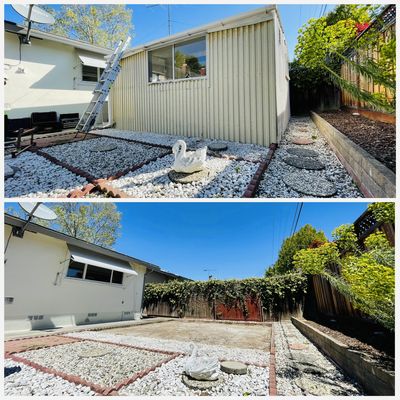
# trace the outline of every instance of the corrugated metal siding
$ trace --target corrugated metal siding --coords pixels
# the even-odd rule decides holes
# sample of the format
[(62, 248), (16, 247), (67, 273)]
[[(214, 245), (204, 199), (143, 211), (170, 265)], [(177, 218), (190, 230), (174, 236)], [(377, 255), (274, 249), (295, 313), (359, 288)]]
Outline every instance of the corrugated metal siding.
[(266, 145), (276, 142), (277, 113), (276, 108), (274, 22), (270, 20), (252, 25), (212, 32), (207, 35), (208, 57), (208, 65), (207, 78), (148, 84), (147, 52), (137, 53), (122, 60), (122, 70), (113, 87), (112, 96), (113, 116), (118, 128), (139, 131), (144, 131), (229, 140)]

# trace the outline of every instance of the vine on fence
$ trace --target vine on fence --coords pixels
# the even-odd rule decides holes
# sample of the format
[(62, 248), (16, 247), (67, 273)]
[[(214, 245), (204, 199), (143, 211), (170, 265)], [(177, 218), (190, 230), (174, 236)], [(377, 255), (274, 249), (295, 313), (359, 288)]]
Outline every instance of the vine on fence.
[(156, 305), (160, 302), (168, 303), (172, 309), (177, 310), (179, 314), (183, 315), (187, 308), (190, 299), (194, 296), (200, 296), (209, 302), (210, 306), (216, 301), (220, 301), (229, 307), (236, 306), (240, 307), (245, 316), (249, 315), (246, 305), (246, 299), (260, 299), (262, 303), (263, 308), (274, 313), (279, 313), (286, 303), (294, 305), (300, 303), (302, 300), (307, 288), (307, 278), (301, 273), (296, 272), (264, 278), (252, 278), (240, 280), (219, 280), (197, 281), (181, 281), (175, 280), (164, 283), (151, 283), (146, 285), (144, 296), (144, 306), (147, 307)]

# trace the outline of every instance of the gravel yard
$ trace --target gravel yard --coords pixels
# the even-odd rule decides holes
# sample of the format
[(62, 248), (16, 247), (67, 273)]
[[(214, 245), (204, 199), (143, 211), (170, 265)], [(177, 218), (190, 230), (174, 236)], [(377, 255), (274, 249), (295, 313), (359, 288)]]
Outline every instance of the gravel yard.
[[(35, 350), (19, 353), (19, 356), (48, 368), (63, 372), (70, 375), (77, 375), (82, 379), (105, 387), (112, 386), (130, 377), (136, 373), (159, 363), (169, 357), (165, 354), (95, 342), (84, 341)], [(90, 356), (90, 354), (104, 354), (101, 356)]]
[[(261, 182), (258, 190), (257, 197), (267, 197), (271, 198), (280, 197), (290, 198), (309, 197), (322, 197), (322, 195), (315, 196), (307, 194), (310, 190), (315, 194), (326, 188), (328, 193), (333, 188), (337, 193), (333, 195), (326, 195), (326, 197), (352, 198), (357, 197), (362, 197), (362, 195), (343, 166), (337, 158), (310, 118), (306, 117), (304, 118), (292, 118), (285, 134)], [(287, 151), (294, 148), (299, 148), (316, 151), (319, 157), (312, 157), (326, 167), (321, 170), (315, 170), (301, 169), (288, 164), (283, 160), (293, 156)], [(310, 139), (315, 142), (308, 145), (298, 145), (291, 143), (295, 138)], [(299, 189), (295, 190), (284, 182), (293, 182)], [(302, 157), (309, 160), (311, 157)]]
[(208, 163), (209, 175), (198, 181), (187, 184), (177, 183), (172, 182), (168, 177), (168, 173), (171, 169), (174, 159), (174, 155), (168, 155), (153, 162), (118, 179), (111, 182), (112, 186), (121, 190), (131, 197), (147, 198), (154, 197), (165, 197), (169, 198), (194, 197), (198, 198), (211, 197), (241, 197), (245, 191), (253, 176), (258, 167), (258, 164), (244, 161), (234, 161), (226, 159), (212, 157), (208, 157)]
[(5, 160), (8, 165), (17, 169), (15, 175), (5, 180), (5, 197), (66, 197), (72, 190), (82, 187), (88, 183), (85, 179), (53, 163), (41, 156), (30, 152), (24, 152), (14, 159), (6, 155)]
[[(122, 140), (106, 138), (98, 138), (88, 140), (59, 145), (45, 148), (41, 150), (61, 161), (87, 172), (97, 178), (106, 178), (126, 169), (151, 159), (165, 155), (169, 151), (156, 147), (133, 143)], [(113, 150), (105, 151), (92, 151), (100, 146), (108, 146)]]
[(21, 372), (16, 372), (4, 378), (4, 394), (7, 396), (87, 396), (94, 396), (95, 394), (88, 386), (76, 385), (61, 378), (50, 374), (41, 372), (33, 368), (22, 363), (19, 363), (9, 359), (4, 359), (4, 368), (13, 368), (17, 367), (21, 368)]

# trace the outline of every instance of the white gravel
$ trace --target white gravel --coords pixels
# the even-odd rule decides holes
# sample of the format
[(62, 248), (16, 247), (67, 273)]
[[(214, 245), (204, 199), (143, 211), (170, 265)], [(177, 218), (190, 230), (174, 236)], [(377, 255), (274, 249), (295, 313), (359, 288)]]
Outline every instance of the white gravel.
[[(349, 395), (354, 396), (362, 394), (361, 390), (357, 384), (349, 378), (343, 374), (341, 370), (327, 358), (289, 321), (274, 323), (276, 354), (275, 353), (277, 387), (278, 395), (292, 396), (309, 395), (340, 395), (345, 396)], [(299, 366), (299, 360), (302, 360), (302, 364), (308, 367), (316, 368), (321, 370), (321, 374), (316, 374), (302, 370), (301, 372), (292, 366)], [(294, 350), (290, 348), (290, 344), (303, 344), (308, 346), (305, 350)], [(306, 383), (306, 386), (301, 389), (297, 384), (301, 381)]]
[(267, 368), (263, 368), (251, 366), (248, 367), (248, 373), (245, 375), (239, 375), (227, 374), (223, 372), (220, 373), (222, 380), (217, 386), (206, 390), (193, 390), (186, 386), (182, 381), (182, 374), (186, 360), (186, 357), (181, 356), (163, 365), (144, 377), (121, 389), (119, 393), (123, 395), (140, 396), (147, 395), (170, 396), (192, 396), (196, 395), (223, 396), (244, 396), (248, 395), (261, 396), (268, 396), (268, 383), (269, 373)]
[(56, 376), (46, 373), (41, 372), (33, 368), (6, 358), (4, 361), (4, 367), (9, 368), (18, 367), (22, 368), (20, 372), (16, 372), (4, 378), (4, 394), (7, 396), (94, 396), (96, 393), (92, 391), (88, 386), (76, 385)]
[[(159, 339), (147, 337), (118, 335), (109, 333), (92, 331), (85, 331), (66, 334), (65, 336), (82, 339), (90, 339), (137, 346), (150, 349), (177, 352), (190, 353), (190, 343), (166, 339)], [(217, 345), (206, 344), (197, 342), (196, 344), (201, 352), (206, 355), (218, 357), (220, 359), (233, 360), (262, 365), (268, 365), (269, 361), (269, 353), (262, 350), (237, 348), (230, 348)]]
[[(132, 377), (134, 374), (152, 366), (170, 357), (164, 354), (102, 343), (90, 342), (76, 342), (74, 343), (55, 346), (47, 348), (19, 353), (19, 356), (44, 366), (50, 368), (72, 375), (77, 375), (82, 379), (106, 387), (114, 385), (125, 379)], [(88, 350), (103, 350), (109, 353), (99, 357), (81, 357), (81, 354), (85, 354)]]
[(118, 179), (111, 182), (112, 187), (120, 189), (132, 197), (142, 197), (140, 198), (158, 197), (174, 198), (191, 197), (201, 198), (208, 197), (223, 197), (227, 198), (236, 197), (241, 197), (244, 193), (253, 176), (258, 168), (258, 164), (244, 161), (237, 161), (212, 157), (207, 157), (207, 165), (210, 172), (209, 176), (197, 182), (186, 184), (174, 183), (169, 179), (168, 175), (174, 160), (174, 155), (168, 155), (149, 164)]
[[(173, 147), (177, 140), (184, 140), (189, 148), (195, 149), (209, 145), (214, 142), (221, 142), (221, 140), (215, 140), (192, 137), (144, 132), (138, 132), (113, 129), (106, 129), (90, 132), (94, 134), (112, 136), (118, 138), (122, 138), (136, 140), (151, 144), (165, 145)], [(237, 142), (222, 141), (228, 145), (227, 150), (217, 152), (221, 155), (227, 157), (240, 157), (248, 161), (259, 161), (264, 158), (265, 158), (269, 150), (267, 147), (251, 144), (245, 144)]]
[[(288, 198), (313, 197), (313, 196), (301, 194), (288, 187), (283, 181), (283, 177), (287, 174), (300, 171), (307, 178), (312, 180), (313, 177), (324, 177), (336, 185), (337, 189), (337, 193), (332, 197), (348, 198), (363, 197), (347, 172), (326, 141), (321, 135), (315, 125), (309, 117), (303, 118), (292, 118), (281, 142), (278, 148), (275, 152), (274, 157), (262, 179), (258, 192), (257, 197), (267, 197), (271, 198), (282, 197)], [(324, 164), (326, 168), (320, 171), (311, 171), (303, 169), (300, 170), (283, 162), (283, 159), (291, 155), (285, 149), (298, 147), (314, 150), (319, 153), (318, 160)], [(290, 142), (294, 136), (307, 138), (315, 140), (314, 144), (308, 145), (295, 145)]]
[(14, 197), (66, 197), (72, 190), (83, 187), (88, 183), (86, 179), (74, 174), (66, 169), (53, 163), (41, 156), (30, 152), (26, 152), (13, 159), (11, 156), (6, 156), (5, 161), (9, 166), (19, 168), (14, 176), (5, 180), (5, 197), (9, 198)]
[[(52, 146), (41, 150), (61, 161), (87, 172), (96, 178), (106, 178), (118, 172), (143, 162), (166, 154), (168, 150), (159, 148), (125, 141), (117, 139), (103, 138), (98, 138)], [(110, 151), (98, 152), (89, 150), (101, 145), (116, 145), (116, 149)]]

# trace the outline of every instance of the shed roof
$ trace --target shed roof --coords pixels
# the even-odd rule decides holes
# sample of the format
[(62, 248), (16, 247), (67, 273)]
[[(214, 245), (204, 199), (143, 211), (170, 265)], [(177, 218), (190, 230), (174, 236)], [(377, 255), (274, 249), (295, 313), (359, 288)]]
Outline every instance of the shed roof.
[(123, 58), (125, 58), (145, 50), (149, 50), (186, 39), (200, 36), (210, 32), (214, 32), (226, 29), (244, 26), (266, 21), (273, 18), (273, 13), (276, 13), (279, 22), (281, 25), (278, 9), (274, 4), (270, 6), (266, 6), (247, 12), (243, 13), (221, 20), (188, 30), (143, 44), (132, 48), (125, 51)]
[[(66, 45), (69, 45), (75, 48), (85, 50), (103, 55), (107, 55), (111, 53), (111, 50), (103, 47), (98, 46), (82, 41), (70, 39), (66, 37), (60, 36), (55, 34), (32, 29), (30, 37), (35, 39), (48, 40)], [(4, 31), (18, 35), (25, 35), (27, 31), (26, 27), (20, 25), (10, 21), (4, 21)]]
[[(57, 239), (64, 241), (69, 245), (109, 257), (120, 261), (137, 263), (147, 268), (148, 270), (153, 271), (178, 279), (188, 279), (186, 278), (163, 270), (158, 266), (136, 258), (90, 243), (81, 239), (78, 239), (55, 230), (30, 222), (29, 223), (26, 230), (33, 233), (38, 233)], [(5, 213), (4, 220), (6, 225), (12, 226), (21, 227), (27, 222), (22, 219)]]

